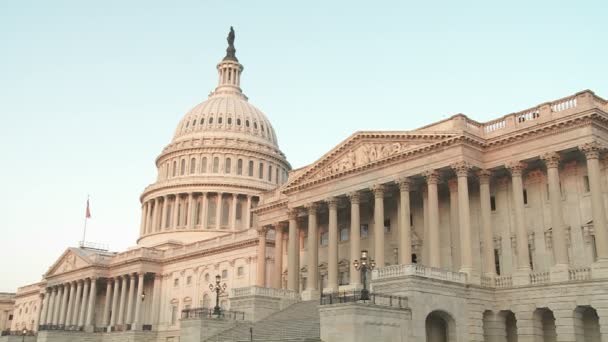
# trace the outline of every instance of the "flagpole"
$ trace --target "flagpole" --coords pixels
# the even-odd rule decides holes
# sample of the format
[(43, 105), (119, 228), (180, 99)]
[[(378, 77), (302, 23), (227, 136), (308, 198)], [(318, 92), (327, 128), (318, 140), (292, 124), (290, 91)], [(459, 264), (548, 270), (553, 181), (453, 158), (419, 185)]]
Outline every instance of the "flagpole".
[(87, 205), (84, 222), (83, 233), (83, 237), (81, 243), (81, 248), (84, 247), (86, 238), (86, 231), (88, 218), (89, 204), (89, 195), (87, 195)]

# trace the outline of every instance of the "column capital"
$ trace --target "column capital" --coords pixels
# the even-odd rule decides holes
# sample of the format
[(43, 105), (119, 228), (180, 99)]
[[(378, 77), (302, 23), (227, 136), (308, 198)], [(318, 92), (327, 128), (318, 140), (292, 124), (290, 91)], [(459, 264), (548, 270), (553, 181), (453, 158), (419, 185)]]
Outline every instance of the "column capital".
[(316, 214), (319, 207), (319, 206), (317, 203), (313, 202), (308, 204), (307, 203), (304, 207), (306, 208), (308, 214), (310, 215), (314, 215)]
[(385, 190), (385, 186), (382, 184), (375, 184), (369, 189), (374, 193), (374, 197), (377, 198), (382, 198), (384, 195)]
[(352, 204), (360, 204), (361, 197), (359, 191), (354, 191), (349, 193), (348, 192), (347, 196)]
[(450, 166), (455, 172), (458, 177), (468, 177), (469, 170), (471, 170), (473, 166), (469, 163), (465, 161), (460, 161), (452, 164)]
[(294, 208), (289, 208), (287, 211), (287, 215), (289, 220), (293, 220), (297, 219), (298, 213), (299, 212), (298, 209)]
[(477, 171), (477, 175), (479, 179), (480, 184), (489, 184), (492, 173), (491, 171), (484, 169)]
[(586, 157), (586, 159), (599, 159), (599, 155), (601, 151), (605, 149), (605, 147), (596, 141), (594, 141), (587, 143), (583, 144), (578, 147), (580, 151), (584, 153)]
[(428, 170), (423, 173), (423, 175), (425, 178), (428, 184), (437, 184), (439, 181), (439, 172), (438, 172), (435, 170)]
[(540, 157), (541, 159), (545, 164), (547, 168), (557, 168), (559, 167), (560, 155), (556, 152), (549, 152), (544, 154)]
[(283, 230), (287, 227), (287, 223), (285, 222), (277, 222), (273, 224), (273, 229), (274, 227), (275, 231), (279, 231), (283, 232)]
[(327, 204), (329, 209), (337, 209), (338, 201), (339, 200), (335, 197), (330, 197), (324, 200)]
[(505, 164), (505, 167), (508, 169), (512, 176), (522, 176), (523, 171), (527, 166), (527, 164), (519, 161), (513, 161)]
[(266, 237), (266, 234), (268, 230), (268, 227), (264, 226), (260, 227), (257, 227), (256, 230), (258, 232), (258, 236), (261, 237)]
[(398, 186), (401, 192), (406, 192), (410, 191), (411, 181), (412, 180), (408, 177), (400, 177), (402, 178), (398, 178), (395, 182)]

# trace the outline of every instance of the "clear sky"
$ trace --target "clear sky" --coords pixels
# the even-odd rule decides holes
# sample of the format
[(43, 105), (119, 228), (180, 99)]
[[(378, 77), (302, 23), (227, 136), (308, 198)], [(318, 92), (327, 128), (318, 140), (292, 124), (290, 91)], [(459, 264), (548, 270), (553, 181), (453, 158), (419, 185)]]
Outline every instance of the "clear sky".
[(87, 193), (92, 197), (88, 240), (110, 244), (111, 250), (123, 250), (134, 245), (139, 228), (140, 212), (139, 196), (144, 187), (155, 180), (154, 160), (171, 138), (178, 121), (189, 109), (204, 100), (217, 83), (215, 66), (225, 54), (228, 26), (235, 26), (237, 55), (245, 69), (241, 85), (252, 103), (265, 112), (277, 130), (280, 146), (295, 168), (311, 163), (356, 130), (409, 130), (460, 112), (482, 122), (586, 89), (608, 98), (607, 1), (296, 1), (4, 1), (0, 3), (0, 291), (16, 291), (16, 287), (40, 280), (42, 275), (68, 246), (75, 246), (81, 237)]

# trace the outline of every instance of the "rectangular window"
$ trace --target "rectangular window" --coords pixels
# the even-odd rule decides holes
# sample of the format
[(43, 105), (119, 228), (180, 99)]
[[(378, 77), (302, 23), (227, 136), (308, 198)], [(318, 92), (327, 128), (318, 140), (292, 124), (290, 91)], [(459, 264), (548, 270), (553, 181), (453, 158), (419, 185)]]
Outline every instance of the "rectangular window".
[(187, 285), (191, 285), (192, 281), (192, 276), (187, 276), (186, 283)]
[(237, 164), (237, 175), (242, 175), (243, 167), (243, 161), (242, 159), (238, 159)]
[(272, 167), (270, 164), (268, 167), (268, 181), (271, 182), (272, 180)]
[(590, 189), (589, 178), (586, 174), (583, 178), (584, 184), (584, 191), (585, 193), (590, 192)]
[(528, 204), (528, 200), (527, 191), (525, 188), (523, 191), (523, 198), (524, 204)]
[(362, 224), (360, 227), (360, 237), (362, 238), (366, 238), (368, 237), (369, 229), (368, 224)]
[(177, 306), (172, 306), (171, 309), (171, 323), (172, 325), (176, 324), (177, 318), (177, 313), (178, 309)]
[(328, 232), (322, 232), (320, 238), (320, 242), (321, 246), (327, 246), (328, 244), (328, 239), (329, 235)]
[(499, 275), (501, 274), (500, 267), (499, 257), (499, 253), (498, 249), (494, 249), (495, 263), (495, 270), (497, 275)]
[(178, 287), (179, 285), (179, 278), (175, 278), (174, 281), (174, 287)]
[(248, 172), (248, 176), (253, 177), (254, 169), (254, 163), (253, 161), (249, 161)]
[(243, 266), (239, 266), (237, 269), (237, 275), (240, 276), (244, 276), (244, 268)]
[(224, 279), (228, 278), (228, 272), (225, 268), (223, 271), (222, 269), (222, 279)]
[(350, 284), (349, 283), (349, 273), (347, 272), (339, 272), (339, 285), (341, 286)]
[(391, 229), (390, 223), (390, 219), (386, 219), (385, 221), (384, 219), (384, 230), (385, 234), (388, 233), (390, 233)]
[(264, 169), (264, 164), (260, 162), (259, 167), (259, 179), (263, 179)]
[(495, 196), (491, 196), (490, 199), (491, 211), (496, 211), (496, 200)]
[(414, 223), (413, 218), (413, 214), (410, 214), (410, 221), (409, 219), (410, 223), (410, 226), (413, 226), (413, 221)]
[(349, 238), (349, 229), (345, 227), (345, 228), (340, 229), (340, 241), (347, 241)]

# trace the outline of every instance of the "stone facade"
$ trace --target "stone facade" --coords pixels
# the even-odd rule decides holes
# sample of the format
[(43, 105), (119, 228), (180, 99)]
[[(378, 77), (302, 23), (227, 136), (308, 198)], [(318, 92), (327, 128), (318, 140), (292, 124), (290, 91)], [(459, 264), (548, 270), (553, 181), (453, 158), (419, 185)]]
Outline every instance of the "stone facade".
[(10, 330), (13, 318), (13, 313), (15, 302), (15, 293), (0, 293), (0, 331)]
[[(232, 291), (219, 296), (222, 308), (243, 310), (248, 321), (259, 321), (301, 299), (318, 301), (320, 294), (336, 294), (362, 288), (363, 280), (353, 264), (366, 249), (377, 266), (367, 281), (373, 292), (407, 298), (407, 307), (394, 308), (360, 303), (321, 306), (321, 337), (328, 342), (346, 338), (353, 341), (608, 341), (608, 230), (605, 213), (608, 208), (608, 125), (608, 102), (587, 90), (482, 124), (461, 114), (412, 131), (356, 132), (312, 164), (294, 171), (280, 150), (274, 130), (264, 114), (248, 102), (239, 85), (243, 66), (233, 57), (218, 63), (219, 84), (208, 100), (193, 108), (179, 123), (173, 139), (156, 160), (158, 180), (146, 188), (140, 198), (142, 205), (140, 236), (135, 247), (119, 253), (88, 246), (67, 249), (47, 271), (41, 282), (18, 289), (11, 330), (39, 331), (38, 341), (117, 341), (123, 339), (153, 341), (199, 340), (209, 337), (200, 320), (180, 319), (182, 310), (214, 306), (215, 296), (209, 288), (218, 274)], [(220, 330), (236, 324), (211, 321)], [(355, 327), (358, 321), (366, 321), (367, 328)]]

